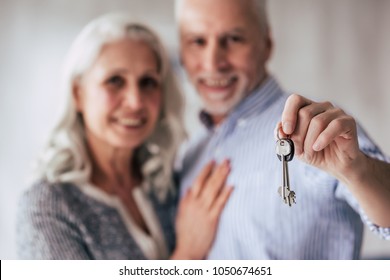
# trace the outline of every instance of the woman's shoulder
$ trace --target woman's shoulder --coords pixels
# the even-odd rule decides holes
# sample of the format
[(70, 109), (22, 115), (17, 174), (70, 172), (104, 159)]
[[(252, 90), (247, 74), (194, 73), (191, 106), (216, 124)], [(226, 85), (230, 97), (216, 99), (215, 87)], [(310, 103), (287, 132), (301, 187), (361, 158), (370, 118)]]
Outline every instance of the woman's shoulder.
[(77, 196), (77, 191), (78, 187), (73, 185), (64, 183), (54, 184), (45, 181), (41, 181), (33, 184), (23, 193), (19, 201), (16, 229), (18, 252), (19, 257), (23, 259), (87, 259), (88, 256), (82, 246), (82, 237), (78, 215), (82, 212), (77, 205), (71, 204)]
[(68, 183), (52, 183), (42, 180), (37, 182), (36, 182), (23, 192), (21, 196), (19, 204), (21, 208), (30, 211), (36, 212), (61, 210), (61, 208), (68, 207), (71, 201), (75, 199), (79, 196), (79, 192), (77, 187), (72, 184)]

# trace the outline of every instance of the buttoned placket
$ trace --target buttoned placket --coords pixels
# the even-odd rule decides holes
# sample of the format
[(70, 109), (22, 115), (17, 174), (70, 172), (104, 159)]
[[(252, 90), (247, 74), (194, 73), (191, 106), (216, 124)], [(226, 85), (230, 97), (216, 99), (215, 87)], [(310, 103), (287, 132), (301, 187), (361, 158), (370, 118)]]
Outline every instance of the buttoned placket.
[(213, 134), (210, 147), (210, 154), (212, 154), (212, 158), (217, 162), (220, 162), (225, 159), (226, 155), (228, 154), (226, 150), (225, 152), (226, 146), (225, 144), (229, 137), (235, 134), (233, 133), (236, 129), (240, 129), (246, 127), (248, 121), (244, 118), (240, 118), (236, 121), (227, 119), (227, 122), (218, 127), (213, 128)]

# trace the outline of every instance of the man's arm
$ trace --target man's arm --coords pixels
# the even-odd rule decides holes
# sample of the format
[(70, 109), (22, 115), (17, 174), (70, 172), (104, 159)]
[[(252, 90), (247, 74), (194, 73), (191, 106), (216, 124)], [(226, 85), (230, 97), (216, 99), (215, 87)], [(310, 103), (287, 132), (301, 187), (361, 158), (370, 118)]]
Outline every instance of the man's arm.
[(382, 227), (390, 227), (390, 164), (367, 156), (359, 149), (357, 133), (357, 126), (355, 120), (340, 109), (334, 107), (330, 102), (318, 103), (295, 94), (287, 99), (282, 116), (282, 121), (280, 125), (284, 134), (290, 135), (295, 145), (296, 154), (298, 158), (331, 174), (348, 186), (372, 222)]
[(366, 213), (372, 222), (382, 227), (390, 227), (390, 168), (390, 164), (370, 157), (362, 153), (351, 166), (335, 176), (341, 181), (348, 186), (351, 191), (355, 196)]

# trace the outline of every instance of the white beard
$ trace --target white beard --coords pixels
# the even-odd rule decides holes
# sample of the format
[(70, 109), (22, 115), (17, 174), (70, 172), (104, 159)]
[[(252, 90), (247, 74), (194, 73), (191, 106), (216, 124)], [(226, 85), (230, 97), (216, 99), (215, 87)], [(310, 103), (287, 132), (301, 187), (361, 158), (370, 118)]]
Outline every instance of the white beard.
[(244, 98), (247, 94), (246, 90), (248, 87), (248, 81), (243, 76), (239, 76), (239, 83), (236, 90), (229, 99), (225, 100), (218, 100), (218, 96), (212, 101), (209, 101), (213, 99), (209, 97), (207, 99), (202, 95), (200, 95), (202, 102), (205, 111), (211, 115), (219, 116), (226, 115), (234, 109)]

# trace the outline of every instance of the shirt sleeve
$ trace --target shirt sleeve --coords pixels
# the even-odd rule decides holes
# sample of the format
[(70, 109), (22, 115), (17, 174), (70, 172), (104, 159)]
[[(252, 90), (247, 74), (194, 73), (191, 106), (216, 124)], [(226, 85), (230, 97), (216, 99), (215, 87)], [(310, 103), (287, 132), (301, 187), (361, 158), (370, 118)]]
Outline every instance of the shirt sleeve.
[[(360, 206), (356, 198), (352, 194), (349, 190), (347, 186), (340, 182), (338, 182), (337, 192), (336, 193), (337, 197), (344, 199), (349, 203), (351, 207), (355, 209), (360, 215), (363, 221), (368, 227), (371, 231), (379, 235), (382, 239), (390, 240), (390, 228), (381, 227), (372, 222), (368, 217), (364, 211)], [(385, 155), (378, 146), (368, 135), (360, 125), (358, 125), (358, 138), (360, 150), (368, 156), (376, 159), (390, 163), (390, 157)]]
[(34, 188), (24, 193), (20, 199), (17, 218), (17, 246), (19, 258), (24, 259), (91, 259), (82, 240), (80, 232), (76, 224), (72, 222), (72, 218), (65, 215), (68, 211), (63, 211), (65, 207), (63, 199), (61, 199), (61, 193), (57, 193), (53, 190), (54, 186), (45, 185)]

